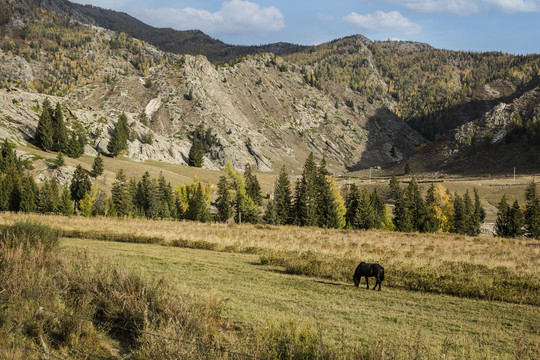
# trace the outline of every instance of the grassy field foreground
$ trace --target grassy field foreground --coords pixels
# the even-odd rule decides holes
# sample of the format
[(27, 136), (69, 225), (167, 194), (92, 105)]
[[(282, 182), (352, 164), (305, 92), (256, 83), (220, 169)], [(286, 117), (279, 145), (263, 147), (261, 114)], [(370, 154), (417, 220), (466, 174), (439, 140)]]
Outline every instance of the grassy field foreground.
[[(26, 219), (39, 220), (62, 230), (67, 237), (60, 242), (66, 257), (78, 259), (85, 250), (96, 264), (112, 262), (140, 272), (153, 284), (168, 283), (167, 296), (182, 302), (182, 308), (196, 314), (201, 309), (211, 309), (209, 343), (223, 345), (267, 358), (308, 358), (315, 356), (353, 358), (537, 358), (540, 353), (540, 318), (538, 310), (539, 247), (529, 240), (513, 240), (373, 232), (327, 231), (318, 229), (281, 228), (264, 226), (211, 224), (123, 219), (91, 219), (72, 217), (3, 214), (0, 218), (3, 225)], [(387, 277), (381, 293), (354, 288), (348, 278), (359, 260), (379, 261), (387, 268)], [(474, 291), (491, 288), (484, 284), (497, 281), (516, 293), (510, 294), (508, 302), (477, 300), (489, 297), (467, 293), (461, 297), (432, 294), (462, 287), (468, 282), (481, 284)], [(409, 277), (418, 282), (419, 274), (432, 274), (411, 292), (403, 281)], [(451, 272), (461, 273), (455, 264), (461, 264), (472, 276), (449, 278)], [(410, 273), (398, 272), (394, 269), (406, 263), (410, 266)], [(297, 357), (286, 351), (289, 341), (293, 344)], [(284, 352), (276, 351), (275, 343), (285, 345)], [(178, 335), (178, 330), (157, 329)], [(492, 294), (504, 294), (504, 286)], [(116, 290), (114, 294), (120, 299), (124, 296)], [(519, 286), (530, 292), (525, 296)], [(127, 242), (148, 242), (139, 245)], [(215, 357), (227, 357), (222, 352)]]

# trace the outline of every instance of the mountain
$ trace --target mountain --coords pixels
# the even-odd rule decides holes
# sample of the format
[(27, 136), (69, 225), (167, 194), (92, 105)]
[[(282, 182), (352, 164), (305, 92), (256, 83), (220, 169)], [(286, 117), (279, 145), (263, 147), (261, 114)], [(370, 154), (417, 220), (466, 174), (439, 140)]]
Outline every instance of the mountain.
[(19, 3), (12, 10), (11, 20), (2, 27), (2, 63), (0, 67), (0, 83), (5, 90), (0, 92), (4, 136), (16, 137), (21, 141), (29, 141), (34, 135), (43, 100), (49, 95), (53, 104), (60, 102), (64, 107), (66, 122), (71, 130), (84, 129), (89, 140), (86, 152), (93, 155), (97, 151), (107, 154), (107, 145), (115, 123), (121, 113), (126, 113), (130, 123), (131, 132), (126, 155), (137, 160), (151, 159), (186, 164), (194, 130), (202, 124), (211, 134), (212, 141), (206, 154), (205, 167), (217, 169), (229, 160), (239, 169), (249, 162), (264, 171), (277, 170), (283, 165), (298, 171), (310, 151), (320, 158), (325, 157), (333, 171), (379, 166), (385, 167), (410, 155), (425, 139), (384, 106), (370, 103), (366, 97), (329, 81), (324, 81), (323, 86), (306, 81), (307, 71), (270, 53), (248, 56), (232, 65), (215, 66), (202, 56), (178, 55), (161, 51), (149, 44), (124, 34), (74, 20), (83, 18), (76, 13), (70, 18), (56, 16), (51, 11), (68, 2), (48, 0), (40, 3), (48, 5), (38, 9)]
[[(463, 172), (468, 159), (477, 158), (475, 171), (484, 171), (491, 166), (478, 154), (494, 152), (501, 158), (520, 152), (530, 155), (514, 160), (535, 171), (539, 146), (536, 129), (539, 114), (536, 101), (523, 101), (532, 97), (540, 71), (540, 55), (517, 56), (500, 53), (482, 53), (441, 50), (422, 43), (399, 41), (372, 41), (358, 34), (316, 46), (302, 46), (283, 43), (247, 47), (227, 45), (198, 31), (179, 31), (151, 27), (126, 14), (59, 0), (0, 0), (0, 13), (2, 57), (0, 84), (17, 92), (4, 92), (4, 125), (12, 129), (18, 121), (26, 139), (30, 138), (35, 127), (36, 112), (17, 112), (13, 101), (23, 104), (26, 97), (35, 103), (26, 106), (36, 108), (46, 94), (58, 96), (55, 100), (64, 103), (73, 120), (82, 122), (89, 133), (92, 148), (105, 153), (108, 136), (118, 115), (125, 111), (134, 127), (128, 156), (142, 160), (150, 158), (180, 163), (186, 162), (193, 130), (203, 123), (215, 140), (207, 154), (206, 167), (218, 168), (231, 159), (238, 168), (249, 161), (263, 170), (276, 170), (283, 164), (297, 170), (309, 152), (327, 158), (336, 171), (356, 170), (376, 166), (400, 168), (409, 159), (419, 171)], [(496, 127), (490, 125), (502, 116), (506, 118)], [(490, 143), (495, 130), (500, 141)], [(145, 143), (149, 133), (155, 140), (152, 144)], [(205, 54), (205, 58), (187, 54)]]

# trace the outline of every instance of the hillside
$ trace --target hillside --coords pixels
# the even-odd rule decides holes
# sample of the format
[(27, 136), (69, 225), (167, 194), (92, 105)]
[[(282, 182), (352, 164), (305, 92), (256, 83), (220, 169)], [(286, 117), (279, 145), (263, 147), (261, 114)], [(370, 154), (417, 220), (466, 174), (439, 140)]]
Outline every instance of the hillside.
[[(248, 57), (231, 66), (216, 67), (202, 57), (165, 53), (139, 40), (101, 28), (59, 18), (44, 10), (33, 15), (32, 20), (22, 17), (14, 18), (4, 26), (2, 32), (8, 39), (3, 42), (0, 81), (5, 89), (1, 95), (4, 131), (28, 142), (34, 135), (41, 104), (48, 95), (53, 103), (60, 102), (64, 107), (70, 129), (84, 127), (89, 140), (88, 154), (107, 153), (106, 147), (116, 119), (123, 111), (127, 114), (132, 129), (127, 156), (141, 161), (150, 159), (182, 164), (187, 162), (191, 132), (201, 123), (211, 131), (215, 140), (206, 156), (205, 168), (219, 168), (228, 160), (240, 169), (248, 162), (265, 171), (276, 170), (283, 165), (297, 170), (311, 151), (319, 158), (325, 157), (335, 171), (376, 166), (387, 166), (408, 156), (424, 139), (384, 106), (369, 103), (366, 97), (331, 82), (326, 82), (323, 90), (305, 81), (305, 74), (299, 67), (267, 53)], [(20, 130), (20, 135), (8, 130)]]
[[(203, 123), (216, 140), (206, 157), (205, 167), (218, 169), (229, 159), (239, 168), (248, 162), (265, 171), (276, 170), (285, 165), (293, 170), (298, 169), (309, 152), (328, 159), (332, 170), (340, 172), (380, 166), (399, 173), (407, 160), (416, 164), (413, 171), (460, 173), (508, 173), (508, 166), (497, 166), (482, 160), (489, 156), (513, 163), (527, 173), (537, 170), (540, 147), (536, 90), (540, 72), (540, 55), (517, 56), (499, 53), (481, 53), (440, 50), (425, 44), (401, 41), (374, 42), (360, 35), (343, 38), (316, 46), (300, 46), (283, 43), (254, 47), (231, 46), (211, 38), (199, 31), (179, 31), (151, 27), (126, 14), (62, 0), (1, 0), (2, 64), (0, 82), (3, 87), (23, 90), (16, 94), (9, 92), (2, 97), (5, 111), (2, 123), (8, 128), (24, 128), (23, 137), (27, 140), (33, 136), (37, 111), (44, 97), (34, 93), (59, 96), (54, 102), (63, 102), (70, 116), (83, 124), (91, 140), (86, 153), (105, 152), (110, 132), (119, 114), (125, 111), (134, 127), (127, 156), (140, 160), (151, 159), (183, 164), (187, 161), (192, 130)], [(26, 100), (27, 112), (13, 106)], [(419, 144), (424, 147), (409, 159)], [(185, 54), (204, 54), (211, 62), (204, 58)], [(425, 147), (425, 138), (432, 142)]]

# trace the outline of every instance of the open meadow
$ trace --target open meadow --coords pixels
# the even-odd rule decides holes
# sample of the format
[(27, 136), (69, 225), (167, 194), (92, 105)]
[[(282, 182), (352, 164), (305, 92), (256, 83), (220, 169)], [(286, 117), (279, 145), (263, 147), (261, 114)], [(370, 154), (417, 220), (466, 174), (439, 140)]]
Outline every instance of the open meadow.
[[(235, 225), (111, 218), (88, 218), (1, 213), (0, 226), (26, 220), (39, 221), (61, 231), (60, 250), (67, 258), (80, 256), (81, 252), (97, 263), (110, 263), (139, 272), (154, 285), (164, 281), (170, 285), (168, 292), (194, 302), (211, 303), (220, 309), (217, 343), (243, 353), (254, 354), (263, 358), (408, 358), (537, 359), (540, 355), (540, 242), (528, 239), (476, 238), (452, 235), (409, 234), (380, 231), (353, 231), (255, 225)], [(382, 263), (386, 273), (381, 292), (366, 290), (363, 281), (357, 289), (352, 284), (352, 274), (359, 261)], [(288, 342), (305, 346), (315, 343), (318, 350), (310, 352), (276, 351), (270, 344)], [(235, 358), (223, 353), (216, 357)]]

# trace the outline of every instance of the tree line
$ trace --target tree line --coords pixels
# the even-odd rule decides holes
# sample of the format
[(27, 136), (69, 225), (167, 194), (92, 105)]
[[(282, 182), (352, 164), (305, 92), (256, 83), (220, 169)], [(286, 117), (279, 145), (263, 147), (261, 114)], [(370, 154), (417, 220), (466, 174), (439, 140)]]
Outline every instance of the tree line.
[[(153, 179), (147, 171), (140, 179), (128, 178), (122, 170), (118, 172), (109, 195), (96, 182), (92, 183), (91, 176), (96, 177), (103, 173), (103, 159), (98, 155), (94, 160), (91, 172), (84, 170), (80, 164), (76, 167), (70, 184), (60, 187), (55, 179), (46, 180), (39, 188), (32, 176), (25, 171), (28, 164), (17, 157), (13, 146), (5, 139), (0, 148), (0, 211), (54, 213), (68, 215), (79, 214), (83, 216), (118, 216), (141, 217), (152, 219), (167, 219), (247, 223), (263, 223), (279, 225), (314, 226), (323, 228), (378, 229), (407, 232), (455, 233), (476, 236), (480, 234), (480, 227), (486, 217), (477, 189), (473, 189), (473, 196), (467, 190), (464, 195), (452, 194), (441, 184), (432, 184), (424, 197), (414, 177), (404, 188), (394, 176), (389, 183), (389, 199), (384, 199), (375, 188), (371, 191), (350, 184), (343, 192), (338, 188), (334, 179), (329, 173), (324, 159), (317, 164), (311, 153), (303, 166), (302, 175), (292, 184), (284, 166), (280, 172), (275, 184), (273, 197), (267, 203), (263, 214), (264, 199), (259, 181), (248, 164), (242, 172), (235, 170), (229, 161), (225, 167), (225, 174), (220, 177), (216, 190), (211, 184), (203, 184), (196, 176), (191, 184), (184, 184), (173, 189), (162, 174)], [(516, 199), (511, 207), (504, 196), (499, 204), (495, 231), (498, 236), (508, 237), (525, 236), (540, 238), (540, 200), (535, 183), (531, 181), (526, 190), (526, 204), (521, 207)], [(393, 203), (393, 210), (387, 202)]]

